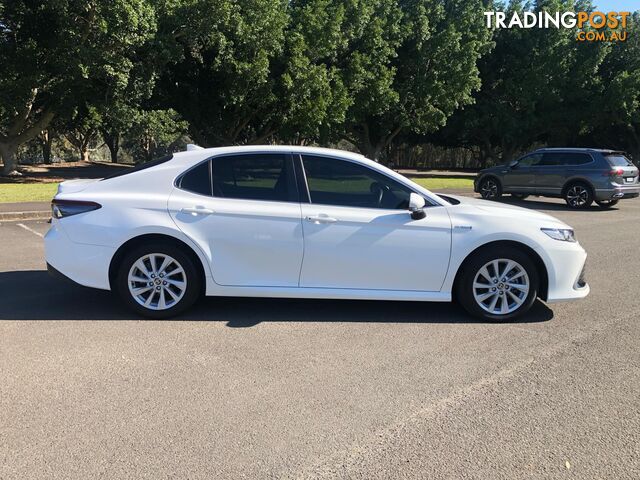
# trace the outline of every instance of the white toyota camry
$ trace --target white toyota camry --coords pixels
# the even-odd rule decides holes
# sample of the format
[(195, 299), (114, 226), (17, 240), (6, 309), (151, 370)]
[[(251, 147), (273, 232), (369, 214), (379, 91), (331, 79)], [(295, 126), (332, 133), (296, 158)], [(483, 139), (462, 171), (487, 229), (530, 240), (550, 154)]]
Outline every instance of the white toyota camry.
[(82, 285), (116, 292), (126, 305), (142, 315), (154, 318), (171, 317), (191, 306), (200, 296), (233, 296), (428, 301), (458, 301), (470, 314), (492, 320), (509, 320), (527, 311), (538, 297), (549, 303), (583, 298), (590, 292), (583, 271), (586, 255), (569, 226), (546, 214), (488, 201), (435, 194), (362, 155), (336, 150), (290, 146), (258, 146), (203, 149), (196, 147), (101, 180), (75, 180), (62, 183), (52, 203), (53, 220), (45, 239), (47, 264), (52, 273), (61, 274)]

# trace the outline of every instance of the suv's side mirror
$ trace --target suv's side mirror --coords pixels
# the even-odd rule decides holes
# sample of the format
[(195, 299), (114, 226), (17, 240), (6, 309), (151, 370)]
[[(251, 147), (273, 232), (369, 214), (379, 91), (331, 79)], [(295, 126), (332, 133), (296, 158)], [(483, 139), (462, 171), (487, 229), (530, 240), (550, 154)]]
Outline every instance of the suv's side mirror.
[(424, 211), (424, 207), (426, 203), (423, 197), (415, 193), (411, 193), (409, 199), (409, 209), (411, 212), (411, 218), (415, 220), (422, 219), (426, 217), (426, 212)]
[(513, 169), (517, 167), (518, 163), (519, 163), (518, 160), (513, 160), (508, 164), (509, 168)]

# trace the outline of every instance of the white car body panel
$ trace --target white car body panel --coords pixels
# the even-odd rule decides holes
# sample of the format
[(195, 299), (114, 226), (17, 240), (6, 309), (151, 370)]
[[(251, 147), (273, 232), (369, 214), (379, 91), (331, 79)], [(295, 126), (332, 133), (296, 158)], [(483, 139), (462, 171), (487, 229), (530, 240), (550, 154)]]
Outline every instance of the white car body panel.
[[(527, 246), (537, 253), (544, 265), (548, 276), (548, 302), (578, 299), (589, 294), (589, 285), (579, 288), (575, 285), (587, 256), (579, 244), (552, 240), (540, 228), (570, 228), (557, 219), (538, 212), (488, 201), (454, 196), (461, 204), (452, 205), (405, 177), (359, 155), (341, 151), (316, 148), (259, 146), (193, 150), (176, 154), (172, 160), (145, 170), (104, 181), (68, 181), (61, 184), (56, 199), (92, 201), (103, 205), (99, 210), (54, 220), (45, 240), (47, 262), (77, 283), (94, 288), (110, 289), (109, 268), (116, 251), (129, 240), (148, 234), (169, 236), (186, 244), (200, 259), (205, 276), (207, 295), (309, 298), (338, 298), (423, 301), (451, 301), (455, 278), (463, 261), (477, 248), (496, 241), (513, 241)], [(184, 191), (174, 186), (175, 179), (189, 168), (217, 154), (267, 152), (313, 153), (357, 162), (395, 179), (427, 199), (426, 218), (412, 221), (409, 211), (357, 208), (286, 202), (268, 202), (209, 197)], [(335, 223), (315, 223), (304, 219), (323, 215), (337, 219)], [(181, 210), (199, 207), (212, 213), (185, 213)]]

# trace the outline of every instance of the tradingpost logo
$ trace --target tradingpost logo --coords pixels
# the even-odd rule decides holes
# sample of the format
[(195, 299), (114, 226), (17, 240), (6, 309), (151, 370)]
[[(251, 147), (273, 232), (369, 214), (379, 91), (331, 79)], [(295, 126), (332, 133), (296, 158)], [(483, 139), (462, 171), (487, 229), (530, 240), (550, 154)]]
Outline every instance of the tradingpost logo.
[(517, 28), (531, 29), (529, 28), (549, 29), (554, 28), (558, 29), (562, 28), (573, 29), (577, 27), (576, 41), (584, 42), (623, 42), (627, 40), (627, 23), (631, 12), (602, 12), (598, 11), (590, 12), (583, 11), (551, 12), (542, 11), (538, 12), (520, 12), (485, 11), (484, 15), (487, 28), (502, 28), (506, 29)]

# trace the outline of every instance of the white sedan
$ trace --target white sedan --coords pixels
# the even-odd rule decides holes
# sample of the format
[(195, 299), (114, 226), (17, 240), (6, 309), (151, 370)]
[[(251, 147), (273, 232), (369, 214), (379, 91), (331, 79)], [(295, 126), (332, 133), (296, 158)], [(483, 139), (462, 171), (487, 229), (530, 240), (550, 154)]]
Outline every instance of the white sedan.
[(583, 271), (586, 255), (569, 226), (546, 214), (487, 201), (435, 194), (387, 168), (360, 155), (336, 150), (290, 146), (260, 146), (205, 149), (196, 147), (101, 180), (63, 181), (52, 203), (53, 220), (45, 239), (47, 264), (51, 272), (61, 274), (84, 286), (114, 291), (135, 312), (153, 318), (166, 318), (182, 312), (202, 296), (228, 296), (425, 301), (458, 301), (470, 314), (490, 320), (509, 320), (527, 311), (538, 297), (549, 303), (583, 298), (590, 292)]

